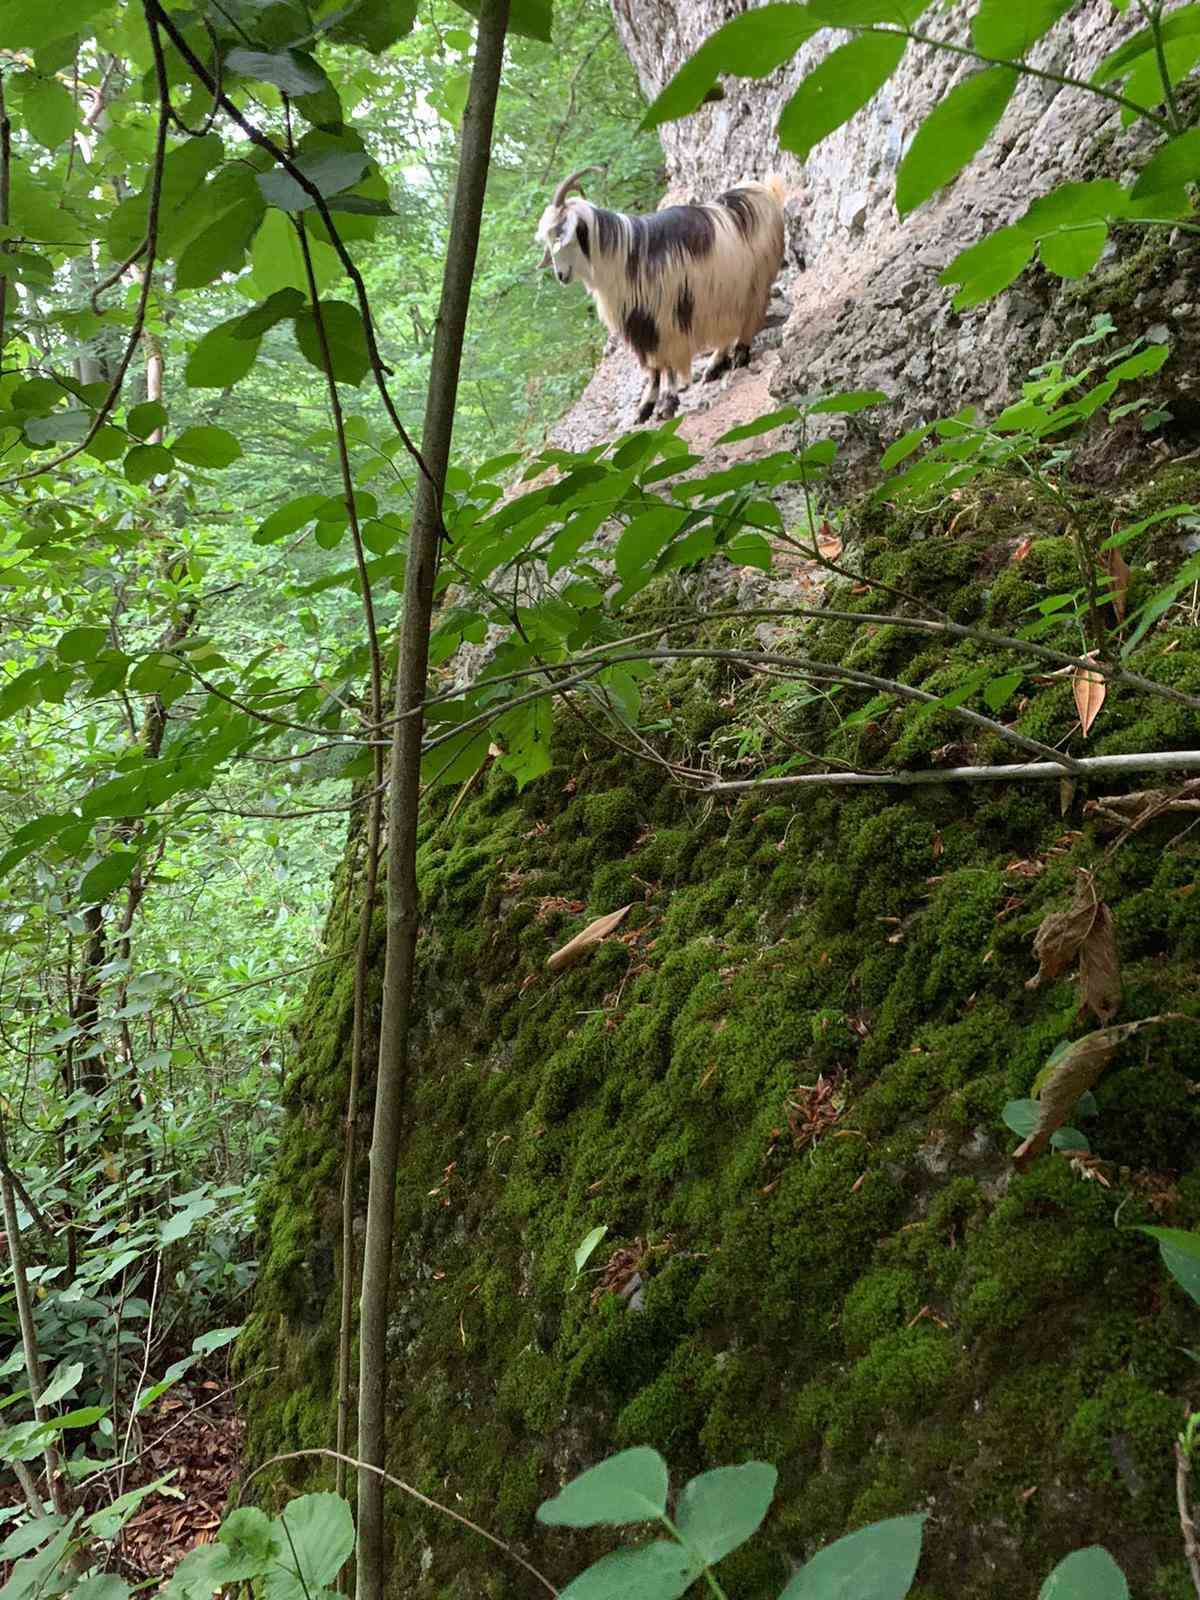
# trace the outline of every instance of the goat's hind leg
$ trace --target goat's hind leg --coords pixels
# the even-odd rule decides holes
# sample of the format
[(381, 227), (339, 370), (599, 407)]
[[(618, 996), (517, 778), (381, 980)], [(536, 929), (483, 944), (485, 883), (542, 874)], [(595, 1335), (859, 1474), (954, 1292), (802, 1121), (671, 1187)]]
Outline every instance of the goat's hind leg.
[(661, 374), (659, 369), (651, 369), (648, 373), (647, 380), (640, 399), (636, 420), (639, 424), (647, 422), (653, 414), (658, 397)]
[(714, 350), (708, 365), (704, 372), (702, 382), (709, 383), (717, 381), (731, 369), (732, 361), (733, 346), (725, 346)]

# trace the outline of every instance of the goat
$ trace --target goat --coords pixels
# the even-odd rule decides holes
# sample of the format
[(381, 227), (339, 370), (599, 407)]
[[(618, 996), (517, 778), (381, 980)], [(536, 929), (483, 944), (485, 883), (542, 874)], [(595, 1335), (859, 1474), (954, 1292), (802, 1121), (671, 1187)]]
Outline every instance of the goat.
[(540, 221), (536, 237), (546, 248), (541, 266), (553, 266), (560, 284), (579, 277), (609, 330), (625, 340), (648, 375), (637, 413), (638, 422), (675, 415), (679, 405), (678, 390), (690, 382), (693, 355), (713, 351), (702, 381), (713, 382), (732, 368), (748, 365), (751, 341), (762, 326), (770, 293), (784, 256), (783, 186), (777, 177), (732, 188), (710, 204), (674, 206), (639, 217), (607, 210), (580, 198), (567, 198), (590, 168), (583, 168), (561, 182)]

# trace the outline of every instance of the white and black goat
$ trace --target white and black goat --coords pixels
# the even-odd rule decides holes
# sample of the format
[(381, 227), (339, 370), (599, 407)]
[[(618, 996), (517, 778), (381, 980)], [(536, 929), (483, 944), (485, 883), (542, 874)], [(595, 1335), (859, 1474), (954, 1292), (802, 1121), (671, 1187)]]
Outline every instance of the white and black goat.
[(605, 326), (628, 343), (648, 377), (639, 406), (638, 421), (673, 415), (679, 407), (678, 390), (690, 381), (693, 356), (712, 351), (703, 381), (712, 381), (749, 361), (751, 342), (763, 324), (772, 286), (782, 263), (784, 248), (783, 188), (778, 178), (733, 187), (710, 204), (674, 206), (642, 216), (631, 216), (567, 197), (591, 168), (583, 168), (560, 183), (538, 226), (537, 240), (547, 247), (542, 266), (552, 265), (561, 284), (578, 277), (594, 300)]

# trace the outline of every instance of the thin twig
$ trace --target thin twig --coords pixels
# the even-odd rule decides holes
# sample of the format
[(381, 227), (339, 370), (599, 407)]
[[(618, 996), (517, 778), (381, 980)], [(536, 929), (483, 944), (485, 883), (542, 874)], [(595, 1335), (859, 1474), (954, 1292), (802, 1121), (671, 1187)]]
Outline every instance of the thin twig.
[(1141, 771), (1200, 770), (1200, 751), (1178, 751), (1080, 758), (1075, 764), (1078, 772), (1059, 762), (1045, 762), (888, 772), (852, 772), (840, 771), (723, 781), (711, 783), (697, 792), (715, 795), (808, 786), (882, 786), (913, 787), (958, 782), (993, 782), (1039, 780)]
[(417, 1489), (379, 1467), (357, 1458), (324, 1448), (308, 1448), (271, 1457), (253, 1470), (241, 1486), (242, 1490), (260, 1473), (274, 1465), (306, 1457), (319, 1457), (342, 1461), (360, 1471), (369, 1471), (426, 1507), (449, 1517), (470, 1529), (502, 1551), (531, 1575), (553, 1596), (558, 1596), (558, 1591), (547, 1577), (503, 1541), (464, 1515), (430, 1498)]

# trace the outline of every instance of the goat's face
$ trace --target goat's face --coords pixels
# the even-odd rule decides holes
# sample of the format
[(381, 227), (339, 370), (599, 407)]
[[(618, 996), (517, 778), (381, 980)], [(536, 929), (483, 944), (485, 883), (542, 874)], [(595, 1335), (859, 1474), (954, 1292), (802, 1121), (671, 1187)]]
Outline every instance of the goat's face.
[(579, 214), (571, 205), (549, 206), (543, 214), (535, 237), (547, 248), (540, 264), (544, 267), (552, 265), (560, 283), (568, 285), (576, 275), (580, 275), (587, 258), (578, 238)]

